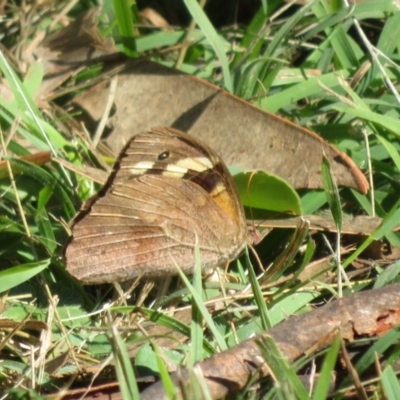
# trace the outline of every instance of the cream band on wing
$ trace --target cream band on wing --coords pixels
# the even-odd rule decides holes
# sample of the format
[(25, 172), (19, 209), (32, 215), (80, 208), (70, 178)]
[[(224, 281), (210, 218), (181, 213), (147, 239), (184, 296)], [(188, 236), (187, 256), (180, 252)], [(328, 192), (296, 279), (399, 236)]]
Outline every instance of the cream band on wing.
[(166, 170), (173, 172), (181, 173), (181, 172), (185, 171), (185, 173), (189, 170), (200, 172), (202, 172), (213, 168), (214, 165), (211, 159), (204, 157), (189, 157), (176, 161), (178, 162), (172, 163), (167, 165)]
[(137, 163), (133, 166), (121, 166), (121, 169), (129, 169), (133, 175), (141, 175), (147, 173), (153, 169), (158, 170), (158, 165), (163, 167), (162, 175), (170, 177), (181, 178), (190, 170), (195, 171), (200, 173), (213, 168), (213, 163), (211, 159), (204, 157), (197, 157), (193, 158), (189, 157), (184, 159), (179, 160), (174, 163), (164, 163), (149, 161), (142, 161)]
[(191, 158), (189, 157), (184, 159), (179, 160), (175, 163), (167, 164), (163, 173), (164, 176), (182, 178), (190, 171), (195, 171), (199, 173), (209, 170), (213, 167), (212, 160), (203, 157), (195, 158)]
[(130, 165), (125, 166), (121, 166), (121, 169), (129, 169), (132, 174), (135, 175), (139, 175), (147, 173), (147, 171), (152, 169), (154, 166), (155, 162), (149, 161), (144, 161), (136, 163), (132, 168)]

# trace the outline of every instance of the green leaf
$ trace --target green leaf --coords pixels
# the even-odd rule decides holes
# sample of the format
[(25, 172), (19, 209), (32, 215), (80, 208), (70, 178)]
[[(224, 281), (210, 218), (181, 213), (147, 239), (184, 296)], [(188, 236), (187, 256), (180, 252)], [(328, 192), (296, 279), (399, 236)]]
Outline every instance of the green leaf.
[(384, 18), (384, 14), (389, 12), (389, 13), (398, 11), (398, 7), (397, 3), (390, 0), (381, 0), (378, 2), (374, 0), (367, 0), (358, 4), (352, 7), (352, 15), (359, 20), (371, 18), (375, 19)]
[(50, 265), (50, 259), (41, 261), (29, 263), (9, 268), (0, 272), (0, 293), (10, 289), (17, 286), (33, 277), (38, 274)]
[(272, 326), (274, 326), (279, 323), (285, 320), (289, 314), (291, 315), (297, 312), (304, 307), (317, 298), (319, 294), (316, 290), (309, 290), (296, 293), (283, 294), (280, 299), (271, 306), (269, 310)]
[(324, 191), (320, 190), (316, 191), (308, 191), (301, 198), (303, 213), (305, 215), (314, 213), (325, 205), (327, 201)]
[(297, 193), (287, 181), (275, 175), (261, 171), (255, 171), (253, 172), (247, 172), (238, 174), (233, 177), (238, 189), (243, 205), (252, 208), (271, 211), (280, 213), (289, 212), (298, 215), (302, 214), (301, 202)]
[[(380, 34), (378, 42), (377, 47), (380, 50), (385, 54), (392, 57), (394, 51), (395, 51), (399, 44), (400, 30), (400, 13), (397, 12), (390, 16), (387, 20)], [(375, 70), (378, 74), (379, 69)]]
[[(186, 33), (184, 30), (175, 30), (172, 32), (159, 32), (140, 37), (137, 38), (137, 47), (138, 51), (142, 52), (160, 48), (160, 47), (164, 47), (173, 46), (177, 44), (182, 41), (185, 37)], [(203, 40), (204, 40), (204, 35), (200, 30), (196, 30), (192, 32), (191, 39), (197, 42)], [(174, 63), (163, 62), (163, 64), (168, 66), (173, 67)], [(193, 69), (197, 71), (197, 68)]]
[(4, 75), (15, 97), (13, 102), (14, 110), (16, 105), (21, 109), (28, 112), (32, 112), (37, 115), (40, 115), (39, 111), (34, 102), (32, 98), (26, 90), (23, 84), (17, 75), (13, 70), (10, 65), (5, 58), (2, 52), (0, 52), (0, 68)]
[[(144, 369), (144, 373), (146, 374), (150, 371), (153, 373), (158, 373), (162, 374), (157, 354), (158, 347), (156, 342), (151, 338), (145, 337), (144, 339), (146, 342), (141, 346), (136, 355), (134, 361), (135, 367), (138, 369)], [(161, 351), (161, 354), (177, 366), (181, 364), (186, 354), (176, 350), (169, 350), (164, 347)]]

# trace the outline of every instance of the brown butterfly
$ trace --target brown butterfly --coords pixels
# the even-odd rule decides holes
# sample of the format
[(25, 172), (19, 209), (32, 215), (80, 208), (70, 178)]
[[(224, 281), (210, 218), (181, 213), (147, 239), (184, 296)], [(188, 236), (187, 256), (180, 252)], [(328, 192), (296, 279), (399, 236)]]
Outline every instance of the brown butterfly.
[(192, 136), (177, 130), (163, 127), (135, 135), (122, 150), (104, 187), (85, 210), (81, 211), (75, 219), (72, 228), (73, 234), (65, 252), (67, 270), (76, 278), (87, 284), (122, 281), (139, 276), (152, 277), (177, 274), (176, 264), (187, 274), (193, 273), (195, 265), (195, 246), (200, 249), (201, 263), (204, 270), (209, 270), (233, 260), (241, 253), (249, 238), (244, 212), (233, 180), (221, 158), (210, 148)]

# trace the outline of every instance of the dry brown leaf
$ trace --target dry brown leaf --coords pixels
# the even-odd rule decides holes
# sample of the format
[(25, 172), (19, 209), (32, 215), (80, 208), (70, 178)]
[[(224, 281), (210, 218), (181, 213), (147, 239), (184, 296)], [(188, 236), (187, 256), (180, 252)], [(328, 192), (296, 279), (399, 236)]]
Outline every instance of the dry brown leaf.
[(45, 38), (39, 47), (35, 50), (34, 55), (37, 60), (42, 62), (44, 67), (45, 75), (53, 75), (68, 71), (83, 63), (97, 59), (116, 51), (112, 39), (104, 39), (97, 27), (97, 17), (100, 11), (100, 8), (93, 8), (79, 16), (63, 29)]
[[(140, 59), (117, 67), (123, 71), (119, 73), (117, 93), (115, 97), (116, 113), (113, 119), (115, 129), (108, 139), (108, 143), (116, 155), (132, 134), (160, 125), (171, 126), (198, 136), (217, 151), (227, 164), (249, 169), (262, 169), (276, 174), (286, 179), (296, 188), (321, 188), (320, 166), (323, 150), (327, 155), (332, 165), (337, 184), (354, 188), (365, 194), (368, 189), (368, 182), (350, 158), (325, 142), (316, 134), (271, 114), (267, 113), (205, 81), (147, 60)], [(43, 99), (83, 65), (117, 53), (111, 40), (102, 38), (97, 28), (98, 9), (92, 9), (80, 16), (63, 29), (45, 39), (36, 49), (32, 58), (43, 63), (46, 77), (37, 95), (37, 99)], [(74, 102), (90, 114), (96, 123), (100, 120), (109, 94), (107, 86), (109, 75), (104, 83), (83, 94)]]
[[(47, 151), (43, 151), (45, 152), (39, 152), (19, 157), (18, 158), (18, 159), (36, 164), (37, 165), (43, 165), (47, 163), (51, 160), (51, 153)], [(6, 160), (1, 160), (0, 163), (0, 179), (4, 178), (9, 176), (9, 173)], [(20, 172), (19, 168), (14, 165), (11, 165), (11, 168), (14, 174), (16, 174)]]
[(92, 8), (86, 12), (83, 13), (74, 20), (66, 27), (45, 38), (35, 49), (30, 49), (25, 52), (26, 60), (30, 63), (37, 61), (43, 63), (44, 73), (46, 77), (42, 83), (38, 93), (36, 95), (37, 99), (44, 99), (82, 66), (91, 63), (104, 57), (117, 53), (112, 39), (105, 39), (100, 33), (97, 26), (97, 20), (100, 10), (99, 8)]
[[(248, 169), (262, 169), (287, 179), (296, 188), (321, 188), (321, 161), (323, 150), (330, 160), (337, 183), (342, 186), (352, 187), (364, 193), (368, 190), (368, 184), (364, 176), (349, 157), (324, 141), (316, 134), (279, 117), (265, 112), (215, 86), (197, 78), (146, 60), (135, 60), (132, 65), (119, 74), (117, 91), (115, 97), (116, 111), (113, 118), (114, 130), (107, 141), (116, 154), (131, 136), (155, 126), (171, 126), (195, 135), (215, 149), (228, 165), (233, 165)], [(75, 99), (75, 104), (82, 108), (97, 122), (102, 116), (108, 93), (108, 88), (98, 86)]]

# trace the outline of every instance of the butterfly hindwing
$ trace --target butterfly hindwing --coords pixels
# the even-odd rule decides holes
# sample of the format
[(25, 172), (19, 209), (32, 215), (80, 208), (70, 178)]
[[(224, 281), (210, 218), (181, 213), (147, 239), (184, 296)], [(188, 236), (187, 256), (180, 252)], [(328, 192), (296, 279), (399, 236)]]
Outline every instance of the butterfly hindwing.
[(73, 228), (73, 235), (66, 249), (67, 270), (85, 283), (100, 283), (125, 280), (139, 275), (148, 276), (176, 275), (176, 263), (187, 273), (192, 273), (194, 266), (194, 247), (199, 246), (203, 268), (209, 269), (233, 259), (240, 253), (246, 243), (247, 231), (243, 211), (232, 179), (222, 161), (213, 151), (190, 136), (170, 128), (157, 128), (149, 132), (135, 136), (122, 151), (107, 183), (89, 209), (82, 212)]

